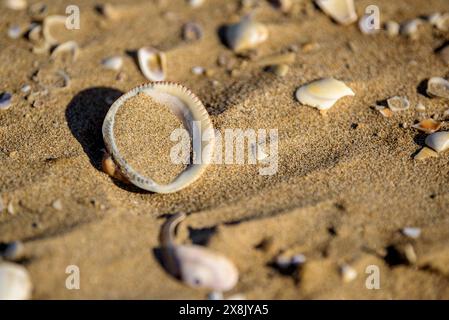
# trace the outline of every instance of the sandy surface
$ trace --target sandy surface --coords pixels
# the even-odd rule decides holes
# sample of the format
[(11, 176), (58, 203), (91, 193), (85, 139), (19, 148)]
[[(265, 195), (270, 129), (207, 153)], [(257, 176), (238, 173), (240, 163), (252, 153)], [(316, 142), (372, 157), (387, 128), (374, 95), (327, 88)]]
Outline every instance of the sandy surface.
[[(65, 35), (79, 43), (81, 49), (77, 61), (31, 52), (32, 44), (25, 38), (13, 40), (5, 36), (8, 26), (15, 23), (27, 25), (31, 19), (25, 12), (0, 11), (0, 90), (14, 93), (13, 107), (0, 113), (0, 192), (3, 203), (11, 209), (0, 212), (0, 243), (21, 240), (25, 243), (25, 258), (20, 261), (29, 270), (34, 286), (33, 299), (70, 298), (204, 299), (208, 291), (191, 289), (167, 274), (156, 257), (159, 230), (167, 215), (182, 210), (190, 214), (177, 233), (180, 242), (201, 244), (226, 255), (235, 262), (240, 272), (239, 284), (227, 295), (238, 293), (250, 299), (354, 298), (358, 299), (449, 298), (449, 186), (448, 153), (419, 162), (412, 157), (421, 147), (426, 136), (409, 127), (414, 121), (443, 113), (448, 107), (447, 101), (427, 97), (422, 91), (424, 81), (433, 76), (445, 76), (449, 70), (434, 52), (449, 39), (449, 35), (424, 24), (420, 38), (413, 41), (401, 36), (392, 38), (382, 33), (371, 36), (361, 34), (356, 25), (338, 26), (308, 1), (298, 1), (298, 10), (289, 15), (282, 14), (261, 0), (256, 19), (268, 25), (269, 40), (258, 47), (257, 55), (236, 56), (222, 44), (218, 35), (221, 26), (235, 21), (245, 13), (238, 1), (220, 0), (208, 1), (200, 8), (192, 9), (183, 1), (110, 1), (119, 4), (119, 20), (107, 20), (95, 10), (93, 1), (48, 1), (50, 14), (64, 14), (66, 5), (76, 2), (81, 8), (81, 29)], [(136, 63), (134, 50), (149, 45), (165, 50), (168, 61), (168, 80), (179, 82), (190, 88), (204, 103), (216, 128), (222, 130), (229, 128), (279, 129), (279, 170), (274, 176), (260, 176), (256, 165), (212, 165), (193, 186), (172, 195), (152, 194), (119, 183), (100, 171), (103, 143), (100, 127), (110, 104), (124, 92), (146, 81)], [(340, 100), (324, 117), (315, 109), (302, 105), (293, 98), (297, 87), (313, 80), (331, 76), (345, 82), (357, 95)], [(380, 6), (382, 22), (392, 19), (400, 22), (438, 11), (449, 11), (447, 0), (410, 1), (360, 0), (356, 4), (359, 15), (370, 3)], [(297, 46), (296, 59), (285, 77), (280, 78), (258, 66), (256, 61), (265, 56), (287, 51)], [(370, 107), (394, 95), (409, 97), (412, 108), (388, 119)], [(272, 266), (279, 253), (286, 255), (304, 254), (307, 260), (302, 266), (285, 271)], [(195, 42), (182, 41), (181, 32), (183, 24), (190, 21), (198, 22), (204, 30), (203, 38)], [(78, 265), (81, 271), (81, 290), (66, 290), (67, 265)], [(381, 273), (380, 290), (367, 290), (365, 268), (377, 264)], [(125, 64), (120, 72), (103, 69), (101, 60), (112, 55), (123, 55)], [(350, 265), (359, 273), (355, 280), (345, 284), (339, 271), (342, 265)], [(423, 234), (417, 239), (406, 238), (399, 230), (408, 226), (421, 228)], [(71, 84), (65, 88), (53, 74), (62, 69), (71, 77)], [(407, 262), (402, 249), (412, 244), (417, 257), (415, 263)], [(211, 71), (208, 75), (194, 75), (190, 69), (199, 65)], [(220, 55), (235, 61), (224, 67), (216, 63)], [(19, 91), (23, 84), (31, 84), (31, 97)], [(420, 114), (412, 107), (423, 102), (427, 109)], [(63, 208), (55, 209), (52, 203), (59, 199)]]

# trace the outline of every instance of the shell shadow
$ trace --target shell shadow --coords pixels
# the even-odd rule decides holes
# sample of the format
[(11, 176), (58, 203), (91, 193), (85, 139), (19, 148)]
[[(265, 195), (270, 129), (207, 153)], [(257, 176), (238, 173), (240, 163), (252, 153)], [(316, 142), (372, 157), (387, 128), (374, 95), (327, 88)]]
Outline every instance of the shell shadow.
[(103, 154), (101, 150), (104, 146), (102, 135), (102, 125), (107, 112), (114, 101), (124, 93), (114, 88), (102, 87), (92, 87), (84, 90), (75, 95), (67, 106), (65, 115), (69, 128), (74, 136), (78, 141), (89, 158), (90, 162), (95, 168), (100, 169)]

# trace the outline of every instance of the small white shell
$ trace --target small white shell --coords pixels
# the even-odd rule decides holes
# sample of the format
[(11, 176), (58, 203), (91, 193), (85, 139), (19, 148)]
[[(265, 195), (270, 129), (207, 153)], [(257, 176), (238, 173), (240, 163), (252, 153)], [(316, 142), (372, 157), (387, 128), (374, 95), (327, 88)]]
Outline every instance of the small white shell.
[(373, 19), (371, 15), (364, 15), (359, 19), (359, 23), (358, 23), (360, 31), (364, 34), (370, 35), (368, 34), (374, 34), (378, 32), (379, 31), (373, 24), (372, 26)]
[(406, 97), (402, 97), (397, 96), (387, 99), (387, 103), (390, 110), (394, 112), (398, 112), (407, 110), (410, 107), (410, 103), (409, 101)]
[(432, 134), (425, 139), (425, 144), (437, 152), (442, 152), (448, 149), (449, 147), (449, 132), (445, 131), (440, 131), (442, 132), (437, 132)]
[(205, 1), (206, 0), (188, 0), (188, 4), (192, 7), (196, 8), (202, 5)]
[[(130, 182), (140, 188), (150, 191), (160, 193), (170, 193), (178, 191), (186, 187), (198, 179), (212, 160), (215, 142), (215, 136), (210, 134), (213, 130), (213, 126), (206, 109), (199, 99), (188, 89), (178, 84), (167, 82), (156, 82), (143, 85), (133, 89), (123, 95), (112, 105), (105, 118), (102, 129), (104, 141), (108, 152), (124, 177)], [(120, 153), (115, 142), (114, 129), (115, 116), (119, 108), (129, 99), (140, 93), (144, 93), (148, 95), (157, 102), (167, 105), (176, 116), (180, 118), (191, 136), (193, 136), (193, 121), (200, 123), (201, 137), (208, 136), (208, 141), (200, 141), (200, 143), (193, 143), (193, 150), (194, 154), (201, 155), (201, 162), (191, 164), (169, 184), (162, 185), (155, 182), (149, 177), (144, 177), (133, 169), (125, 160)]]
[(400, 27), (399, 23), (398, 23), (394, 21), (387, 21), (384, 26), (386, 31), (389, 36), (393, 37), (398, 35), (400, 31)]
[(314, 81), (301, 87), (297, 89), (296, 93), (296, 97), (300, 103), (314, 107), (320, 110), (326, 110), (330, 108), (341, 98), (345, 96), (353, 96), (356, 94), (343, 82), (337, 80), (333, 78), (325, 78), (320, 80)]
[(402, 233), (406, 236), (415, 239), (419, 238), (421, 234), (421, 230), (420, 228), (412, 227), (406, 227), (402, 229)]
[(351, 266), (346, 264), (340, 267), (342, 268), (340, 269), (342, 277), (344, 282), (348, 283), (351, 282), (356, 279), (358, 274), (357, 271)]
[(166, 78), (167, 63), (165, 54), (151, 47), (144, 47), (139, 49), (137, 53), (139, 65), (142, 72), (147, 79), (151, 81), (164, 81)]
[(6, 8), (13, 10), (22, 10), (26, 8), (27, 6), (27, 0), (3, 0), (3, 3)]
[(59, 55), (69, 52), (72, 56), (72, 61), (74, 61), (78, 58), (79, 52), (79, 46), (77, 42), (75, 41), (68, 41), (59, 45), (52, 51), (51, 56), (53, 58), (57, 57)]
[(427, 93), (431, 96), (449, 99), (449, 81), (443, 78), (437, 77), (433, 77), (428, 80), (427, 89)]
[(51, 16), (47, 16), (43, 21), (42, 30), (44, 38), (47, 43), (51, 45), (55, 45), (59, 43), (58, 39), (55, 38), (51, 33), (51, 28), (56, 25), (61, 24), (61, 28), (65, 28), (65, 25), (67, 17), (58, 15), (55, 15)]
[(31, 296), (32, 286), (31, 282), (30, 277), (27, 270), (22, 266), (17, 264), (6, 262), (0, 262), (0, 300), (28, 300)]
[(0, 94), (0, 111), (2, 110), (6, 110), (10, 108), (11, 106), (12, 96), (10, 93), (6, 92)]
[(101, 63), (106, 69), (113, 70), (117, 71), (121, 69), (123, 64), (123, 58), (120, 56), (113, 56), (111, 57), (110, 57), (103, 59)]
[(346, 25), (353, 23), (357, 20), (357, 15), (355, 9), (354, 0), (315, 0), (316, 3), (323, 11), (337, 22), (341, 24)]
[(252, 17), (249, 15), (243, 18), (240, 22), (228, 26), (225, 31), (227, 44), (231, 47), (230, 48), (236, 52), (239, 52), (256, 47), (258, 45), (264, 42), (268, 39), (268, 29), (262, 24), (254, 21)]
[(419, 28), (423, 23), (424, 22), (420, 19), (414, 19), (407, 21), (401, 25), (400, 29), (400, 33), (403, 35), (408, 37), (413, 40), (417, 39), (419, 36)]

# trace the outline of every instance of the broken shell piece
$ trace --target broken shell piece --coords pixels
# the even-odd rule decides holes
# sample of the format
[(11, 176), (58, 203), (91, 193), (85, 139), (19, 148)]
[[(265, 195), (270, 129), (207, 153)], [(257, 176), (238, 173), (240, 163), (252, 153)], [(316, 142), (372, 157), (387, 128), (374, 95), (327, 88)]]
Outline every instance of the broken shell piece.
[(57, 39), (52, 35), (51, 30), (51, 29), (57, 27), (55, 26), (60, 25), (60, 28), (66, 28), (65, 25), (67, 17), (66, 16), (52, 15), (54, 16), (49, 16), (44, 19), (43, 21), (42, 30), (45, 41), (51, 45), (54, 45), (59, 43), (58, 39)]
[(110, 57), (103, 59), (101, 63), (106, 69), (113, 70), (117, 71), (120, 70), (123, 64), (123, 58), (120, 56), (113, 56), (111, 57)]
[(422, 160), (426, 159), (430, 157), (438, 157), (438, 153), (431, 149), (427, 147), (425, 147), (421, 149), (414, 157), (415, 160)]
[(375, 108), (378, 111), (385, 117), (391, 117), (393, 116), (393, 112), (391, 111), (392, 110), (383, 106), (376, 105)]
[(384, 26), (386, 31), (389, 36), (393, 37), (398, 35), (400, 31), (400, 27), (399, 23), (398, 23), (394, 21), (387, 21)]
[(187, 22), (189, 23), (184, 24), (182, 28), (182, 36), (184, 40), (189, 41), (193, 41), (201, 39), (203, 34), (203, 31), (200, 25), (196, 23), (192, 22)]
[(427, 93), (431, 96), (449, 99), (449, 81), (443, 78), (438, 77), (434, 77), (428, 80), (427, 89)]
[(28, 271), (22, 266), (14, 263), (6, 262), (0, 262), (0, 300), (28, 300), (31, 296), (32, 286), (30, 277)]
[(6, 110), (10, 108), (11, 106), (12, 99), (12, 95), (10, 93), (6, 92), (5, 92), (1, 94), (0, 95), (0, 111), (2, 110)]
[(432, 134), (425, 139), (425, 144), (437, 152), (442, 152), (448, 149), (449, 147), (449, 132), (445, 131), (440, 131), (442, 132), (436, 132)]
[(159, 51), (154, 48), (150, 47), (144, 47), (139, 49), (137, 53), (139, 65), (142, 72), (147, 79), (151, 81), (162, 81), (166, 79), (166, 74), (167, 66), (166, 55), (162, 52)]
[(180, 245), (175, 243), (175, 228), (187, 216), (183, 213), (178, 213), (165, 222), (161, 230), (160, 239), (162, 255), (164, 265), (170, 273), (192, 287), (199, 288), (206, 288), (215, 291), (223, 292), (230, 290), (237, 284), (238, 278), (238, 270), (230, 260), (224, 256), (197, 245)]
[(357, 278), (357, 272), (354, 268), (350, 266), (345, 264), (346, 265), (341, 266), (340, 270), (342, 277), (343, 281), (347, 283), (351, 282)]
[(296, 93), (296, 97), (300, 103), (314, 107), (320, 110), (326, 110), (330, 108), (341, 98), (345, 96), (353, 96), (356, 94), (343, 82), (337, 80), (333, 78), (325, 78), (320, 80), (314, 81), (301, 87), (297, 89)]
[(410, 103), (407, 98), (403, 97), (396, 96), (388, 99), (387, 98), (387, 103), (390, 110), (394, 112), (397, 112), (406, 110), (410, 107)]
[(429, 134), (433, 133), (437, 131), (441, 128), (442, 123), (433, 119), (425, 119), (416, 124), (412, 125), (412, 127), (419, 130)]
[(406, 227), (401, 230), (404, 235), (411, 238), (415, 239), (419, 238), (421, 234), (421, 230), (420, 228), (410, 227)]
[(52, 51), (51, 56), (53, 58), (58, 57), (56, 56), (62, 55), (69, 52), (72, 57), (72, 61), (76, 60), (79, 54), (79, 47), (76, 41), (68, 41), (59, 45)]
[(27, 0), (3, 0), (3, 3), (6, 8), (13, 10), (22, 10), (26, 8), (27, 6)]
[(315, 0), (316, 4), (328, 15), (337, 22), (341, 24), (346, 25), (353, 23), (357, 20), (357, 16), (354, 4), (354, 0)]
[(419, 36), (419, 28), (423, 23), (424, 22), (420, 19), (415, 19), (407, 21), (405, 23), (401, 25), (400, 29), (400, 33), (403, 35), (408, 37), (413, 40), (417, 39)]
[(240, 22), (228, 26), (225, 31), (227, 44), (231, 47), (230, 48), (236, 52), (240, 52), (249, 49), (253, 48), (267, 40), (268, 36), (268, 29), (262, 24), (254, 21), (252, 17), (248, 15), (243, 18)]
[[(113, 161), (118, 165), (122, 174), (133, 184), (142, 189), (159, 193), (169, 193), (178, 191), (188, 186), (199, 178), (212, 160), (215, 142), (215, 138), (213, 126), (207, 111), (201, 101), (188, 89), (181, 85), (169, 82), (155, 82), (142, 85), (129, 91), (116, 100), (109, 110), (105, 118), (102, 129), (104, 141), (108, 152), (112, 157)], [(204, 141), (192, 144), (194, 154), (201, 155), (200, 162), (191, 164), (169, 184), (158, 184), (150, 178), (143, 176), (132, 168), (125, 160), (120, 153), (117, 147), (114, 135), (114, 123), (116, 114), (120, 107), (129, 99), (140, 93), (150, 96), (157, 103), (163, 104), (171, 109), (171, 111), (181, 120), (192, 138), (195, 132), (202, 135)]]

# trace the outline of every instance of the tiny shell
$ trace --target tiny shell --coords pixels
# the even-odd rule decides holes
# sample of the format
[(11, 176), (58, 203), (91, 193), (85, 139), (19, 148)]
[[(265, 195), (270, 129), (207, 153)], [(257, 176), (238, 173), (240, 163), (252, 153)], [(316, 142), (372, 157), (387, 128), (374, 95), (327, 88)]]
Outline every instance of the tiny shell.
[(377, 106), (376, 104), (375, 109), (378, 111), (385, 117), (391, 117), (393, 116), (393, 112), (391, 111), (392, 110), (383, 106)]
[(144, 47), (139, 49), (137, 53), (139, 65), (142, 72), (147, 79), (151, 81), (162, 81), (166, 79), (166, 74), (167, 66), (166, 55), (162, 52), (159, 51), (154, 48), (150, 47)]
[(389, 36), (393, 37), (398, 35), (400, 31), (400, 27), (399, 23), (398, 23), (394, 21), (387, 21), (384, 26), (386, 31)]
[(438, 153), (427, 147), (425, 147), (421, 149), (414, 157), (415, 160), (422, 160), (426, 159), (430, 157), (438, 157)]
[(63, 207), (62, 203), (60, 199), (56, 199), (58, 200), (53, 201), (52, 206), (55, 210), (61, 211), (63, 208)]
[(4, 6), (12, 10), (22, 10), (26, 8), (27, 6), (27, 0), (3, 0)]
[(23, 33), (23, 32), (22, 28), (18, 25), (13, 25), (8, 28), (8, 33), (7, 33), (9, 38), (13, 39), (17, 39), (21, 37)]
[(449, 99), (449, 82), (445, 79), (438, 77), (434, 77), (430, 79), (429, 80), (427, 86), (427, 93), (431, 96)]
[(79, 54), (79, 47), (76, 41), (68, 41), (58, 45), (52, 52), (50, 57), (54, 58), (65, 53), (70, 53), (72, 57), (72, 61), (76, 60)]
[(28, 271), (22, 266), (18, 264), (6, 262), (0, 262), (0, 300), (25, 300), (30, 299), (31, 295), (32, 287), (31, 280)]
[(196, 23), (192, 22), (187, 22), (189, 23), (184, 24), (182, 28), (182, 36), (184, 40), (189, 41), (193, 41), (201, 39), (203, 35), (203, 31), (200, 25)]
[(418, 103), (415, 108), (417, 111), (423, 112), (427, 109), (426, 108), (422, 103)]
[(415, 252), (414, 247), (410, 244), (406, 244), (404, 248), (404, 253), (405, 257), (409, 263), (414, 264), (417, 262), (417, 256)]
[(315, 0), (316, 3), (323, 11), (337, 22), (341, 24), (346, 25), (353, 23), (357, 20), (357, 15), (355, 9), (354, 0)]
[(2, 110), (6, 110), (10, 108), (11, 106), (12, 96), (10, 93), (6, 92), (0, 94), (0, 111)]
[(346, 264), (340, 267), (342, 268), (340, 269), (342, 277), (344, 282), (348, 283), (351, 282), (357, 278), (357, 272), (354, 268)]
[(390, 110), (394, 112), (397, 112), (406, 110), (410, 107), (410, 103), (407, 98), (403, 97), (396, 96), (388, 99), (387, 98), (387, 103)]
[(441, 17), (441, 13), (437, 12), (436, 12), (432, 14), (427, 17), (427, 20), (431, 25), (436, 26), (437, 22), (440, 18)]
[(252, 17), (248, 15), (243, 18), (240, 22), (228, 26), (225, 31), (227, 43), (230, 47), (230, 48), (236, 52), (241, 52), (255, 47), (260, 44), (264, 42), (268, 39), (268, 29), (262, 24), (254, 21)]
[(237, 284), (238, 278), (238, 271), (234, 264), (227, 258), (204, 247), (197, 245), (179, 245), (175, 243), (175, 239), (174, 231), (176, 227), (185, 217), (185, 213), (179, 213), (172, 217), (163, 225), (160, 236), (161, 246), (164, 265), (171, 274), (177, 277), (190, 286), (197, 288), (205, 288), (221, 292), (230, 290)]
[(120, 56), (113, 56), (103, 59), (101, 63), (106, 69), (113, 70), (117, 71), (121, 69), (123, 64), (123, 58)]
[(429, 134), (438, 131), (441, 127), (442, 123), (433, 119), (425, 119), (416, 124), (412, 125), (412, 127), (419, 130)]
[(437, 29), (444, 32), (449, 31), (449, 13), (445, 13), (435, 18), (435, 24), (434, 24)]
[(440, 131), (442, 132), (436, 132), (432, 134), (425, 139), (425, 144), (437, 152), (442, 152), (448, 149), (449, 147), (449, 132), (445, 131)]
[(402, 233), (406, 236), (415, 239), (419, 238), (421, 234), (421, 230), (420, 228), (412, 227), (406, 227), (402, 229)]
[(325, 78), (323, 79), (314, 81), (301, 87), (297, 89), (296, 93), (296, 97), (300, 103), (314, 107), (318, 108), (320, 110), (326, 110), (330, 108), (341, 98), (345, 96), (353, 96), (356, 94), (343, 82), (337, 80), (333, 78)]
[(204, 0), (187, 0), (188, 4), (192, 7), (196, 8), (202, 5), (206, 1)]
[(400, 29), (400, 33), (403, 35), (408, 37), (413, 40), (417, 39), (419, 36), (419, 28), (423, 23), (424, 22), (420, 19), (415, 19), (407, 21), (401, 25)]
[(372, 25), (373, 19), (374, 18), (370, 15), (364, 15), (359, 19), (359, 23), (358, 23), (360, 31), (364, 34), (370, 35), (368, 34), (374, 34), (378, 32), (380, 30), (378, 29), (377, 29), (375, 25)]
[(45, 41), (51, 45), (55, 45), (59, 43), (58, 39), (57, 39), (51, 34), (51, 30), (55, 25), (62, 24), (64, 29), (67, 17), (66, 16), (54, 15), (53, 16), (49, 16), (44, 19), (43, 21), (42, 30)]

